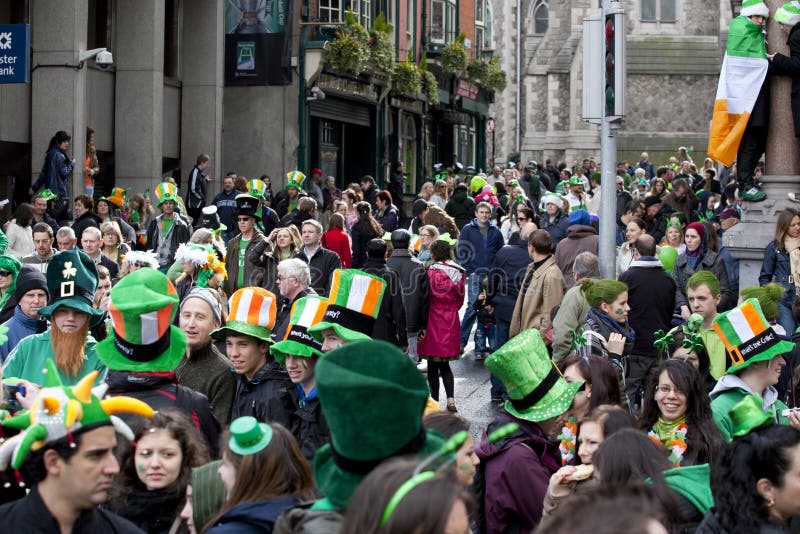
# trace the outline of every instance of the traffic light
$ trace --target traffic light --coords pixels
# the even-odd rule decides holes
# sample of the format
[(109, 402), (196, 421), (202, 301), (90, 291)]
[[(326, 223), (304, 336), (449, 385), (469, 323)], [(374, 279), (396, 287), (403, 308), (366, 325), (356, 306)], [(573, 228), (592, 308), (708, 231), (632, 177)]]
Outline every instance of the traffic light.
[(605, 74), (604, 102), (605, 116), (613, 121), (620, 120), (624, 117), (625, 109), (626, 61), (625, 22), (624, 11), (612, 9), (605, 14), (604, 39), (605, 60), (604, 58)]

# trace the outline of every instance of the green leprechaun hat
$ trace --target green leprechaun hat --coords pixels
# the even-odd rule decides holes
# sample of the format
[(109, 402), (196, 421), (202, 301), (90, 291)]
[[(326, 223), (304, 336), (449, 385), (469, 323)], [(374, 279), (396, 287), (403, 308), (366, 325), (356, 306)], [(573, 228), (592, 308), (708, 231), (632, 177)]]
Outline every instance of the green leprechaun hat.
[(299, 190), (302, 190), (303, 185), (306, 179), (306, 175), (299, 171), (295, 170), (287, 173), (287, 182), (285, 188), (293, 187)]
[(236, 454), (242, 456), (256, 454), (268, 446), (271, 441), (273, 435), (273, 431), (269, 424), (258, 421), (255, 417), (249, 416), (244, 416), (236, 419), (231, 422), (229, 429), (231, 435), (228, 444), (231, 451)]
[(795, 344), (778, 335), (765, 318), (758, 299), (750, 298), (732, 310), (719, 314), (711, 325), (724, 344), (730, 361), (726, 374), (731, 374), (741, 370), (755, 362), (768, 361), (776, 356), (794, 350)]
[(308, 332), (316, 339), (322, 343), (322, 331), (332, 328), (340, 338), (346, 341), (353, 341), (370, 339), (381, 304), (386, 285), (385, 281), (381, 278), (356, 269), (336, 269), (334, 273), (327, 307), (322, 321), (309, 328)]
[(800, 23), (800, 2), (794, 0), (785, 3), (775, 12), (774, 19), (777, 22), (786, 26), (792, 27), (798, 23)]
[(582, 381), (567, 383), (549, 356), (538, 329), (528, 329), (517, 335), (496, 351), (485, 362), (486, 368), (506, 386), (509, 398), (505, 404), (505, 410), (513, 416), (533, 422), (539, 422), (561, 415), (571, 407), (575, 394), (584, 385)]
[(316, 384), (322, 409), (330, 429), (331, 441), (318, 450), (313, 461), (314, 478), (323, 495), (336, 507), (345, 508), (352, 494), (368, 472), (389, 457), (412, 454), (430, 455), (440, 449), (445, 441), (436, 431), (425, 432), (422, 425), (422, 416), (429, 393), (426, 381), (408, 357), (394, 345), (381, 341), (366, 340), (345, 345), (332, 351), (319, 360), (315, 370)]
[(157, 206), (161, 206), (162, 203), (166, 201), (172, 201), (177, 203), (178, 190), (176, 186), (168, 182), (163, 182), (157, 185), (155, 190), (155, 194), (157, 198)]
[(271, 347), (270, 353), (281, 365), (285, 365), (286, 356), (317, 357), (322, 356), (322, 344), (308, 333), (308, 328), (320, 322), (324, 316), (328, 300), (319, 296), (306, 296), (295, 301), (291, 309), (290, 323), (283, 339)]
[(39, 316), (49, 318), (60, 307), (67, 307), (89, 315), (90, 321), (93, 325), (103, 318), (103, 312), (93, 307), (93, 301), (98, 282), (98, 277), (95, 262), (87, 255), (78, 249), (73, 249), (56, 253), (50, 261), (46, 275), (47, 285), (51, 296), (50, 305), (38, 309)]
[(729, 410), (729, 415), (733, 425), (732, 437), (740, 437), (748, 434), (754, 430), (763, 426), (775, 423), (776, 419), (775, 409), (772, 405), (765, 411), (763, 405), (763, 401), (761, 397), (755, 394), (751, 394), (746, 396)]
[(61, 383), (55, 361), (49, 358), (46, 362), (47, 369), (45, 385), (38, 392), (30, 409), (19, 413), (14, 417), (1, 422), (4, 427), (19, 429), (21, 433), (5, 441), (0, 448), (0, 469), (5, 469), (10, 461), (12, 468), (19, 469), (30, 451), (39, 449), (47, 444), (66, 437), (71, 443), (76, 434), (105, 425), (113, 425), (116, 431), (133, 441), (134, 436), (127, 424), (112, 414), (119, 413), (129, 413), (151, 418), (154, 413), (152, 407), (137, 399), (124, 396), (117, 396), (102, 400), (108, 387), (105, 383), (93, 389), (92, 386), (100, 372), (96, 370), (83, 377), (74, 387), (66, 387)]
[(251, 179), (247, 184), (248, 193), (253, 196), (259, 198), (264, 199), (267, 191), (267, 185), (263, 180), (259, 179)]
[(48, 188), (43, 190), (39, 193), (40, 197), (45, 199), (47, 201), (53, 200), (57, 198), (57, 196), (53, 191)]
[(179, 298), (175, 287), (163, 273), (153, 269), (140, 269), (123, 277), (111, 291), (108, 311), (112, 322), (113, 334), (97, 344), (96, 350), (99, 358), (111, 370), (147, 372), (172, 372), (185, 354), (187, 343), (186, 335), (173, 322), (179, 306)]
[(579, 176), (575, 175), (571, 177), (570, 178), (568, 184), (570, 187), (573, 186), (579, 186), (584, 187), (584, 182)]
[(271, 292), (259, 287), (246, 287), (238, 290), (231, 296), (229, 306), (230, 312), (224, 326), (211, 332), (213, 338), (219, 340), (224, 339), (229, 335), (244, 334), (272, 344), (271, 334), (276, 318), (276, 296)]

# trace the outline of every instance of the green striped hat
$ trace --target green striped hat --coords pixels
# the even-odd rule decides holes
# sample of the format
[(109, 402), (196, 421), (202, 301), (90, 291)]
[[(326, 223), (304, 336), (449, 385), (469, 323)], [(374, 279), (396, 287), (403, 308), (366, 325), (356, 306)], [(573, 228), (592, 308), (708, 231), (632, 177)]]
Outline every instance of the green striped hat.
[(334, 271), (331, 289), (326, 310), (321, 322), (309, 328), (308, 332), (316, 339), (322, 343), (322, 331), (332, 328), (342, 340), (353, 341), (364, 339), (370, 339), (381, 304), (386, 285), (385, 281), (381, 278), (356, 269), (338, 269)]
[(302, 187), (307, 177), (301, 172), (296, 170), (287, 173), (287, 182), (285, 188), (293, 187), (299, 189), (297, 190), (302, 190)]
[(782, 5), (776, 12), (774, 16), (774, 20), (779, 23), (788, 26), (793, 26), (800, 22), (800, 1), (796, 0), (793, 0)]
[(795, 344), (779, 336), (764, 317), (760, 304), (757, 299), (751, 298), (746, 300), (736, 308), (719, 314), (713, 322), (712, 326), (724, 344), (730, 361), (726, 374), (731, 374), (741, 370), (755, 362), (768, 361), (776, 356), (794, 350)]
[(255, 197), (264, 198), (267, 188), (265, 182), (259, 179), (252, 179), (247, 183), (248, 192)]
[(754, 16), (760, 16), (769, 17), (769, 7), (761, 0), (743, 0), (740, 15), (747, 17)]
[(173, 184), (167, 182), (163, 182), (157, 185), (155, 190), (155, 194), (157, 198), (157, 205), (161, 206), (162, 202), (169, 201), (177, 202), (177, 196), (178, 194), (177, 187)]
[(291, 311), (290, 323), (283, 339), (271, 347), (270, 351), (272, 355), (281, 365), (285, 365), (286, 356), (319, 357), (323, 354), (321, 350), (322, 346), (320, 342), (308, 333), (308, 328), (322, 321), (328, 301), (323, 297), (314, 295), (301, 298), (294, 302)]

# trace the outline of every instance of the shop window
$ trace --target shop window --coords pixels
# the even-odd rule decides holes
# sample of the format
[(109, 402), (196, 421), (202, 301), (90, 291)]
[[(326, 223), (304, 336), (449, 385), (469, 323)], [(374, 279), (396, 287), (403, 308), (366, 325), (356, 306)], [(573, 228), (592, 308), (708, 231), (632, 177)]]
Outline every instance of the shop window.
[(454, 40), (457, 35), (457, 31), (458, 25), (456, 4), (455, 0), (431, 0), (431, 17), (430, 38), (431, 42), (438, 43), (444, 43)]
[(342, 11), (341, 0), (319, 0), (319, 20), (322, 22), (339, 22), (343, 20)]
[(677, 20), (676, 13), (676, 0), (641, 0), (641, 20), (644, 22), (674, 22)]
[(530, 25), (530, 33), (537, 35), (545, 34), (549, 26), (549, 6), (546, 0), (534, 0), (531, 4), (529, 15)]
[(405, 166), (405, 171), (407, 175), (405, 191), (412, 193), (417, 192), (417, 186), (416, 182), (417, 176), (417, 156), (418, 150), (416, 121), (413, 115), (403, 114), (401, 122), (402, 127), (401, 134), (401, 160)]

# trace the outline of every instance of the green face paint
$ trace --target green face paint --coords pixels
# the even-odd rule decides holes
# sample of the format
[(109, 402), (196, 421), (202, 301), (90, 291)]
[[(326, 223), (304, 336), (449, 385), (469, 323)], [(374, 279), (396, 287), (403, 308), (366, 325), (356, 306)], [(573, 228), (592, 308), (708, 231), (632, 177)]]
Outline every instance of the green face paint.
[(137, 464), (137, 471), (140, 473), (142, 473), (146, 471), (146, 466), (143, 464)]

